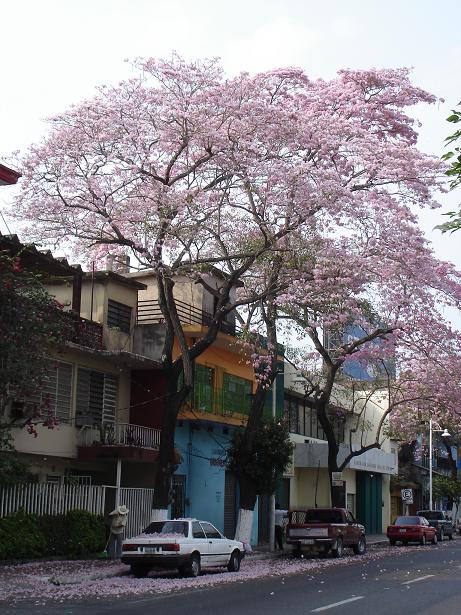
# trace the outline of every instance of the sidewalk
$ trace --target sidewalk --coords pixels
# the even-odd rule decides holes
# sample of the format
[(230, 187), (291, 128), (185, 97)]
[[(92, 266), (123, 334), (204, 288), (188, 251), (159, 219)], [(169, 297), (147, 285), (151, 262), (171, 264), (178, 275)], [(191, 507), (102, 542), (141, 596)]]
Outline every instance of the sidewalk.
[[(389, 547), (383, 535), (368, 537), (369, 552), (358, 559), (351, 551), (340, 558), (294, 557), (291, 548), (287, 547), (283, 552), (270, 552), (267, 545), (259, 547), (246, 556), (238, 573), (229, 573), (224, 568), (207, 569), (198, 578), (188, 578), (179, 576), (177, 570), (165, 571), (152, 571), (148, 577), (139, 579), (130, 574), (130, 568), (118, 561), (108, 560), (79, 560), (75, 561), (57, 560), (52, 561), (44, 560), (25, 563), (11, 563), (0, 566), (0, 612), (4, 603), (13, 604), (28, 601), (38, 605), (43, 605), (48, 601), (63, 602), (88, 598), (101, 599), (135, 595), (144, 596), (185, 590), (273, 577), (283, 577), (293, 574), (305, 573), (311, 575), (317, 571), (332, 567), (352, 564), (382, 557), (399, 556), (412, 550), (412, 548)], [(417, 546), (415, 550), (429, 549), (434, 548)], [(383, 543), (387, 544), (383, 549), (378, 546)]]

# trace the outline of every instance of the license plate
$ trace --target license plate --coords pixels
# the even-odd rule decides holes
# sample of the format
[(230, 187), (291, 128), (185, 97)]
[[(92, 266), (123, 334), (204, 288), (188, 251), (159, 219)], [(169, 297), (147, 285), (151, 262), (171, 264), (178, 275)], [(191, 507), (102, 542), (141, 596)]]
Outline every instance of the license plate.
[(160, 551), (160, 548), (158, 547), (145, 547), (144, 550), (145, 553), (156, 553)]
[(399, 532), (402, 533), (406, 533), (406, 529), (399, 529)]
[(301, 544), (310, 545), (314, 544), (314, 540), (312, 539), (303, 539), (302, 541), (301, 539)]

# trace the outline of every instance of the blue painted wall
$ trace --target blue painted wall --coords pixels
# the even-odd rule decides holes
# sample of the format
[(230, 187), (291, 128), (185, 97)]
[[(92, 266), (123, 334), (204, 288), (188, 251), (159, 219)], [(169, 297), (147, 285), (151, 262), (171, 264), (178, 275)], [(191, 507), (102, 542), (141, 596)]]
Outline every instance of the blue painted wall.
[[(183, 421), (176, 427), (176, 448), (181, 455), (182, 461), (175, 474), (186, 476), (186, 516), (193, 517), (209, 521), (222, 532), (224, 528), (224, 499), (226, 450), (232, 437), (233, 427), (217, 423), (198, 421)], [(258, 514), (256, 505), (255, 510), (251, 543), (257, 545), (258, 527)], [(237, 495), (236, 509), (238, 513), (238, 493)]]

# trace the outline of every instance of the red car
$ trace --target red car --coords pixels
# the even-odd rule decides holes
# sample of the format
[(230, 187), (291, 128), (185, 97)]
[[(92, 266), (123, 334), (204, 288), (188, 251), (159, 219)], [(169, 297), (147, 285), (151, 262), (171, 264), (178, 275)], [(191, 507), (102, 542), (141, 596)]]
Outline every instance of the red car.
[(405, 545), (411, 542), (419, 542), (422, 546), (429, 542), (433, 544), (437, 544), (437, 533), (435, 528), (430, 526), (426, 518), (419, 516), (401, 516), (396, 518), (395, 523), (387, 527), (387, 536), (391, 545), (395, 545), (399, 541)]

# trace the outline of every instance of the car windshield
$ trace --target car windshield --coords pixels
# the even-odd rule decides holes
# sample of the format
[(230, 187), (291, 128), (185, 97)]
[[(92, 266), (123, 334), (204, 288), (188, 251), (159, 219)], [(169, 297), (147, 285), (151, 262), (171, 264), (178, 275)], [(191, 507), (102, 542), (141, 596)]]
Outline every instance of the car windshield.
[(310, 510), (306, 511), (305, 520), (306, 523), (343, 523), (343, 519), (342, 515), (340, 511), (330, 510), (319, 510)]
[(172, 521), (168, 520), (166, 521), (159, 521), (153, 522), (144, 530), (144, 534), (176, 535), (188, 537), (188, 523), (183, 521)]
[(429, 520), (442, 520), (443, 518), (443, 513), (439, 511), (426, 511), (422, 510), (424, 511), (419, 511), (418, 514), (425, 518)]
[(394, 525), (420, 525), (420, 518), (416, 516), (402, 516), (404, 517), (399, 517), (395, 520)]

